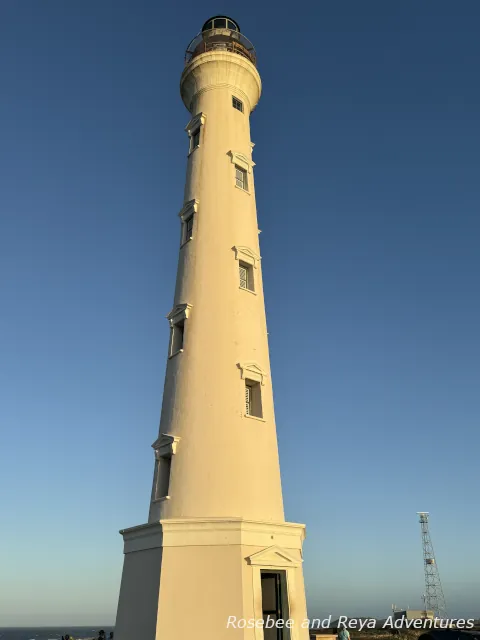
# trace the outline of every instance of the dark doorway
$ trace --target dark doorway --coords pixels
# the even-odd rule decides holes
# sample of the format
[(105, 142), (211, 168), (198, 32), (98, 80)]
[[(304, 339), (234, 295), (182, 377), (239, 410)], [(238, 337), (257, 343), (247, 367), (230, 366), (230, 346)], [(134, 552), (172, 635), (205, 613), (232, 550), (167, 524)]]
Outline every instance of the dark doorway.
[[(262, 598), (262, 609), (264, 624), (264, 640), (288, 640), (290, 637), (289, 629), (285, 628), (285, 624), (288, 619), (288, 605), (286, 583), (286, 571), (279, 571), (261, 570), (261, 576)], [(267, 619), (269, 625), (283, 619), (283, 628), (278, 628), (276, 625), (271, 628), (267, 628)]]

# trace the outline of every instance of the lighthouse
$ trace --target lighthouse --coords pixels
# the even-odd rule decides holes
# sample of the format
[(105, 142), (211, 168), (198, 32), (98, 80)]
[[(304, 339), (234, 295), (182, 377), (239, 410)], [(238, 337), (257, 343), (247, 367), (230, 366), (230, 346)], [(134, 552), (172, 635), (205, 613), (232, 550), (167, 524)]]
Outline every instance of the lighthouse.
[(153, 445), (154, 470), (148, 522), (121, 531), (124, 541), (124, 563), (117, 614), (115, 638), (121, 640), (308, 640), (302, 558), (305, 526), (285, 521), (275, 423), (256, 206), (250, 116), (259, 101), (262, 87), (254, 48), (235, 21), (225, 16), (209, 18), (187, 49), (180, 86), (182, 100), (190, 115), (185, 128), (187, 164), (184, 197), (179, 206), (179, 258), (173, 306), (166, 316), (170, 334), (159, 434)]

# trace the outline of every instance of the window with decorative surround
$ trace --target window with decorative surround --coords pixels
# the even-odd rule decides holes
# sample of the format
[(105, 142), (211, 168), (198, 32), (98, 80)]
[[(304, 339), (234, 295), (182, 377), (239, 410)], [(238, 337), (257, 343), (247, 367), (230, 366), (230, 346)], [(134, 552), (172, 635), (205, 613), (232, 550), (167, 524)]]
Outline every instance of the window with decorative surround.
[(203, 136), (203, 126), (205, 122), (206, 118), (205, 113), (199, 113), (190, 120), (185, 129), (189, 137), (189, 154), (190, 154), (201, 145)]
[(182, 304), (177, 306), (167, 315), (170, 325), (169, 359), (170, 358), (184, 351), (184, 345), (185, 323), (189, 316), (192, 305), (186, 304)]
[(187, 242), (193, 239), (196, 222), (196, 215), (198, 208), (199, 200), (192, 200), (187, 202), (179, 213), (179, 216), (181, 220), (181, 247)]
[(250, 180), (253, 166), (255, 165), (247, 156), (239, 152), (231, 151), (228, 154), (233, 165), (234, 171), (235, 186), (240, 189), (241, 189), (247, 193), (250, 191)]
[(251, 293), (255, 293), (257, 270), (260, 260), (260, 256), (246, 246), (234, 246), (233, 249), (235, 253), (236, 260), (238, 261), (239, 285), (240, 289)]
[(155, 452), (155, 460), (156, 460), (153, 492), (152, 501), (161, 501), (170, 499), (170, 479), (171, 475), (172, 459), (176, 452), (180, 438), (167, 434), (161, 434), (159, 438), (153, 443), (152, 447)]
[(256, 362), (249, 361), (236, 364), (241, 372), (241, 377), (244, 382), (244, 396), (243, 400), (244, 404), (244, 408), (243, 415), (247, 417), (255, 418), (263, 420), (262, 393), (262, 388), (265, 383), (266, 373)]

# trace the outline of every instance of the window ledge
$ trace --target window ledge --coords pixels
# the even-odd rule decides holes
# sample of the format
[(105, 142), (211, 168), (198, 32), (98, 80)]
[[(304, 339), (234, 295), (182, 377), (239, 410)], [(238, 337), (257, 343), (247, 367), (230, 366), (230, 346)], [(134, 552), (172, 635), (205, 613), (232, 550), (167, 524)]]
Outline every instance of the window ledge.
[(201, 145), (200, 144), (195, 147), (188, 153), (187, 158), (191, 156), (194, 152), (195, 151), (199, 148), (200, 148)]
[(256, 420), (258, 421), (265, 422), (267, 421), (263, 418), (262, 418), (255, 416), (251, 415), (243, 414), (243, 417), (250, 419)]
[(164, 496), (153, 500), (152, 502), (154, 503), (158, 503), (169, 500), (172, 498), (169, 496)]
[(192, 236), (184, 241), (180, 246), (180, 248), (182, 248), (192, 240), (193, 240), (194, 236), (192, 234)]
[(239, 288), (241, 291), (245, 291), (256, 296), (257, 294), (256, 292), (247, 288), (244, 288), (239, 286)]
[(237, 184), (233, 185), (238, 189), (244, 193), (249, 194), (247, 195), (251, 195), (249, 191), (244, 189), (241, 186), (240, 188)]
[(170, 359), (181, 353), (183, 353), (184, 349), (183, 348), (179, 350), (169, 356), (169, 360)]

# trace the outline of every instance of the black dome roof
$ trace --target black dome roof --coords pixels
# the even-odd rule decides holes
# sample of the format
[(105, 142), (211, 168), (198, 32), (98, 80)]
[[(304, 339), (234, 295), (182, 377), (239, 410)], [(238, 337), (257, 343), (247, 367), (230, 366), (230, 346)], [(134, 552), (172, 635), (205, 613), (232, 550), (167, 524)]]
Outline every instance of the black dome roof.
[(211, 26), (207, 27), (207, 26), (212, 20), (219, 19), (224, 19), (229, 21), (235, 25), (236, 29), (240, 32), (240, 27), (238, 23), (238, 22), (227, 16), (223, 15), (217, 15), (210, 18), (206, 21), (202, 27), (202, 31), (212, 28)]

